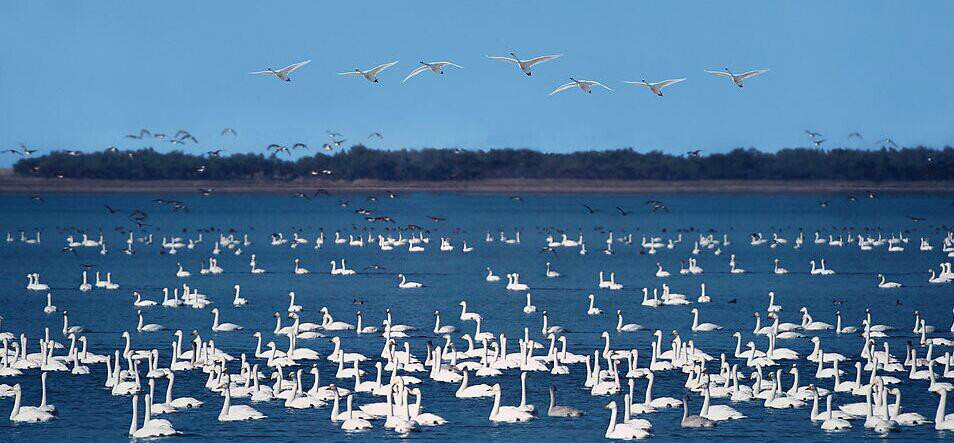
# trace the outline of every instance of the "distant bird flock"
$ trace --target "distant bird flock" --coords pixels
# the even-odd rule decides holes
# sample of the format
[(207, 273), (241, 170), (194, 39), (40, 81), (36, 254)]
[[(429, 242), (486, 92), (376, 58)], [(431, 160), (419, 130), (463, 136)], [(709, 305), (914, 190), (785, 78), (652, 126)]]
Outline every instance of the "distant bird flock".
[[(501, 61), (512, 64), (527, 76), (532, 76), (532, 68), (539, 64), (560, 58), (564, 54), (556, 54), (539, 56), (527, 59), (521, 59), (512, 51), (509, 56), (485, 56), (489, 59)], [(337, 75), (361, 77), (372, 83), (379, 83), (378, 76), (387, 69), (398, 64), (397, 60), (363, 70), (358, 67), (351, 71), (342, 72)], [(602, 88), (608, 91), (613, 91), (609, 87), (595, 80), (580, 80), (570, 77), (571, 82), (557, 86), (549, 95), (552, 95), (575, 88), (591, 94), (594, 86)], [(405, 77), (402, 83), (428, 70), (439, 75), (443, 75), (445, 67), (450, 66), (462, 69), (464, 67), (449, 61), (442, 61), (428, 62), (420, 61), (421, 66), (415, 68)], [(734, 74), (726, 67), (723, 71), (706, 70), (705, 72), (730, 79), (735, 85), (741, 88), (745, 80), (768, 72), (768, 69), (757, 69)], [(663, 96), (662, 89), (686, 80), (685, 78), (681, 78), (655, 82), (639, 81), (622, 81), (626, 83), (644, 87), (657, 96)], [(255, 75), (270, 75), (284, 81), (291, 81), (289, 74), (312, 61), (306, 60), (288, 66), (279, 70), (268, 69), (249, 73)]]

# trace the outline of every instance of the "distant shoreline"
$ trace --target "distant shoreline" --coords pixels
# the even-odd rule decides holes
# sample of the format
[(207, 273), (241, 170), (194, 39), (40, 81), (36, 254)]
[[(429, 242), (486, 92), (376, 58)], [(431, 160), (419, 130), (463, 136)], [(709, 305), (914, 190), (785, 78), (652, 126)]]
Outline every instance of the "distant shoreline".
[(814, 180), (797, 181), (731, 180), (669, 181), (641, 180), (628, 181), (610, 180), (508, 179), (499, 179), (460, 181), (408, 181), (394, 182), (370, 180), (340, 181), (318, 179), (314, 180), (275, 181), (237, 180), (220, 181), (198, 180), (140, 180), (53, 179), (15, 176), (9, 169), (0, 171), (0, 194), (78, 193), (196, 193), (199, 188), (212, 188), (214, 193), (231, 194), (284, 194), (301, 192), (312, 193), (321, 188), (331, 193), (424, 192), (437, 192), (501, 194), (539, 193), (562, 194), (586, 193), (644, 194), (659, 193), (769, 194), (774, 193), (861, 193), (869, 191), (887, 193), (954, 194), (954, 181), (882, 182)]

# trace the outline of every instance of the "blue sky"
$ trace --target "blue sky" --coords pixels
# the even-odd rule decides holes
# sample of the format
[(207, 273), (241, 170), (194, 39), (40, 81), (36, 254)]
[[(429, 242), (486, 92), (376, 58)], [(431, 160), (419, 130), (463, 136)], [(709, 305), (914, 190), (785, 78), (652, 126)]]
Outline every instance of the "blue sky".
[[(691, 1), (528, 2), (394, 1), (332, 2), (284, 0), (280, 2), (190, 1), (110, 1), (80, 2), (7, 0), (0, 7), (0, 148), (10, 148), (21, 142), (36, 147), (99, 149), (112, 144), (124, 149), (151, 145), (162, 151), (178, 147), (162, 142), (139, 143), (122, 137), (141, 128), (171, 133), (181, 128), (190, 130), (202, 144), (183, 148), (199, 152), (219, 147), (233, 152), (263, 150), (268, 143), (321, 145), (329, 129), (379, 148), (461, 147), (466, 148), (525, 147), (555, 152), (626, 147), (681, 152), (693, 147), (716, 153), (741, 146), (768, 150), (808, 144), (803, 129), (817, 129), (833, 144), (855, 146), (845, 136), (859, 130), (871, 142), (889, 135), (902, 145), (954, 145), (954, 2), (840, 1)], [(565, 53), (561, 59), (537, 66), (529, 78), (512, 66), (483, 58), (512, 51), (524, 57), (553, 53)], [(742, 90), (703, 69), (772, 68), (766, 75), (748, 81)], [(421, 61), (450, 60), (465, 67), (438, 77), (426, 72), (402, 85), (400, 80)], [(570, 76), (601, 81), (616, 91), (548, 93)], [(400, 59), (400, 64), (383, 73), (378, 85), (335, 73)], [(277, 68), (305, 59), (314, 59), (287, 82), (246, 74), (267, 67)], [(659, 97), (620, 81), (688, 77)], [(218, 136), (223, 127), (234, 127), (240, 136), (234, 140)], [(384, 133), (384, 141), (366, 141), (372, 131)], [(16, 157), (3, 153), (0, 165), (9, 165)]]

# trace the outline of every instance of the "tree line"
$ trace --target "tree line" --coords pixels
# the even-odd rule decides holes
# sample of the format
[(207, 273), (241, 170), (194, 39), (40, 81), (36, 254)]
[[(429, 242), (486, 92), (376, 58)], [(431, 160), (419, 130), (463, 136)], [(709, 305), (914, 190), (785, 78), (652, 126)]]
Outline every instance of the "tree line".
[(201, 156), (177, 151), (162, 153), (149, 149), (131, 151), (80, 153), (73, 151), (54, 151), (42, 156), (23, 158), (14, 164), (14, 173), (24, 176), (141, 180), (169, 180), (188, 179), (221, 180), (245, 179), (286, 180), (317, 177), (344, 180), (368, 179), (392, 181), (432, 181), (498, 179), (709, 180), (853, 180), (890, 181), (954, 180), (954, 148), (937, 149), (922, 147), (872, 150), (836, 149), (826, 151), (806, 148), (783, 149), (773, 153), (741, 148), (725, 153), (683, 156), (654, 151), (644, 153), (629, 149), (564, 153), (548, 153), (525, 149), (462, 150), (449, 149), (378, 150), (359, 145), (330, 155), (319, 154), (292, 160), (272, 155), (242, 153), (225, 156)]

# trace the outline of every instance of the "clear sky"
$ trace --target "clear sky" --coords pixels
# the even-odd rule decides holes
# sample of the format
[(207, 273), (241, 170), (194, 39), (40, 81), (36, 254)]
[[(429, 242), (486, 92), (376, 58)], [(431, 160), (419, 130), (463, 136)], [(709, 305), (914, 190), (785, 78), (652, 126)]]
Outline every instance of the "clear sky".
[[(151, 145), (160, 150), (182, 149), (197, 152), (219, 147), (232, 151), (264, 150), (266, 144), (304, 142), (316, 147), (328, 140), (325, 130), (341, 131), (349, 141), (382, 148), (460, 147), (465, 148), (526, 147), (554, 152), (627, 147), (678, 152), (697, 147), (713, 153), (742, 146), (770, 150), (808, 144), (804, 129), (818, 130), (834, 145), (860, 146), (846, 135), (859, 130), (870, 143), (887, 135), (903, 145), (954, 145), (954, 1), (605, 1), (467, 1), (143, 1), (107, 0), (91, 2), (5, 0), (0, 7), (0, 149), (14, 148), (20, 142), (43, 149), (101, 149), (112, 144), (124, 149)], [(202, 144), (183, 147), (155, 140), (144, 143), (122, 137), (141, 128), (169, 133), (188, 128)], [(515, 67), (483, 57), (514, 52), (523, 57), (563, 52), (563, 58), (535, 67), (532, 78), (521, 74)], [(767, 74), (747, 81), (742, 89), (702, 71), (771, 68)], [(615, 91), (548, 93), (571, 76), (601, 81)], [(425, 73), (402, 84), (403, 77), (421, 61), (451, 60), (466, 69), (448, 68), (444, 77)], [(399, 64), (382, 74), (377, 84), (335, 73), (400, 60)], [(657, 80), (688, 77), (659, 98), (622, 80)], [(284, 66), (305, 59), (314, 60), (285, 82), (247, 72)], [(239, 137), (233, 140), (218, 136), (224, 126), (237, 129)], [(373, 130), (383, 133), (384, 141), (366, 139)], [(8, 165), (17, 157), (1, 154), (0, 165)]]

